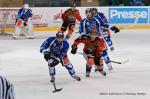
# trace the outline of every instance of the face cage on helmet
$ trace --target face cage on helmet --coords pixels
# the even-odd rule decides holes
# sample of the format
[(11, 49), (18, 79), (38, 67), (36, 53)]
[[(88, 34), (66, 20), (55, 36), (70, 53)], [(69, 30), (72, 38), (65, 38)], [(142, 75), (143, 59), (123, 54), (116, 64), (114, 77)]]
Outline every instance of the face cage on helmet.
[(85, 14), (89, 13), (93, 13), (92, 12), (91, 8), (89, 8), (85, 10)]
[(56, 38), (62, 38), (63, 40), (64, 36), (63, 34), (62, 34), (56, 34)]

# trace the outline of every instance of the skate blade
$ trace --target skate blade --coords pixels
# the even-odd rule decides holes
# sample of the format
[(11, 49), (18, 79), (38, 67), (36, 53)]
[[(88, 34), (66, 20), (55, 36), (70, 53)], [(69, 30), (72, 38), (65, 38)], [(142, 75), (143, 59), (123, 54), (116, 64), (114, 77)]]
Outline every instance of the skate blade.
[(63, 88), (59, 88), (61, 89), (57, 89), (53, 91), (53, 93), (61, 91)]

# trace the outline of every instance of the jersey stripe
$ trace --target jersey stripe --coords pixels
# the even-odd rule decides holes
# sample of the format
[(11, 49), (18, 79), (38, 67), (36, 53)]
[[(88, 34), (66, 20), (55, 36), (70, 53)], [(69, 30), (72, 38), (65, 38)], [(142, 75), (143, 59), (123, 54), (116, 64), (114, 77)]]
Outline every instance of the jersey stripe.
[(8, 81), (10, 80), (8, 80), (4, 77), (0, 76), (0, 99), (15, 99), (14, 89), (12, 84)]

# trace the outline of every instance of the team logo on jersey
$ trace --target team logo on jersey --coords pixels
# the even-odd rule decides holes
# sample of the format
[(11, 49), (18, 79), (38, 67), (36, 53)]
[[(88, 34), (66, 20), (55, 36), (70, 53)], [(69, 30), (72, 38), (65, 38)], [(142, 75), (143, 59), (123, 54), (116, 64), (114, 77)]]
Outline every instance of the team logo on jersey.
[(95, 19), (92, 23), (92, 24), (96, 24), (97, 22)]

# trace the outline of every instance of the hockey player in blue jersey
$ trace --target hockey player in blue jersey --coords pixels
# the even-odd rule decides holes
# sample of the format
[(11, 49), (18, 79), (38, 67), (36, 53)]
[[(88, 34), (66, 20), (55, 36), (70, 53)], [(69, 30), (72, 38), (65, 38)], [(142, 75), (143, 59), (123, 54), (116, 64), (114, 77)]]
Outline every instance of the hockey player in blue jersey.
[[(111, 51), (113, 51), (114, 50), (113, 43), (111, 39), (111, 37), (109, 29), (103, 28), (103, 36), (108, 46), (109, 46)], [(105, 16), (102, 12), (98, 12), (97, 8), (92, 8), (92, 13), (95, 18), (96, 18), (100, 21), (102, 21), (106, 24), (108, 24), (107, 18)], [(115, 26), (111, 27), (112, 31), (113, 29), (115, 33), (119, 32), (119, 29)]]
[(44, 57), (47, 62), (48, 62), (50, 77), (51, 75), (51, 82), (54, 82), (55, 80), (55, 66), (59, 64), (60, 63), (66, 68), (71, 76), (72, 77), (78, 81), (82, 80), (80, 78), (80, 77), (75, 74), (75, 71), (72, 64), (71, 64), (67, 55), (67, 52), (69, 48), (69, 44), (64, 38), (64, 34), (62, 32), (58, 32), (56, 35), (56, 37), (49, 37), (46, 41), (45, 40), (42, 44), (40, 48), (40, 52), (44, 54)]
[(85, 12), (86, 16), (86, 18), (85, 18), (81, 21), (79, 29), (79, 33), (82, 35), (83, 34), (90, 34), (91, 30), (91, 29), (98, 30), (97, 32), (100, 37), (101, 35), (102, 30), (101, 27), (103, 27), (108, 28), (109, 26), (109, 25), (104, 23), (103, 21), (99, 20), (92, 16), (92, 9), (91, 8), (87, 8)]
[[(102, 32), (105, 42), (106, 40), (107, 45), (109, 46), (111, 51), (113, 51), (114, 50), (113, 43), (111, 39), (110, 30), (105, 28), (103, 28), (103, 34)], [(107, 18), (105, 16), (102, 12), (98, 12), (97, 8), (92, 8), (92, 12), (93, 16), (99, 20), (100, 21), (102, 21), (106, 24), (108, 24)], [(104, 56), (104, 60), (109, 70), (112, 70), (112, 65), (111, 65), (109, 56), (107, 50), (104, 50), (102, 53), (103, 58)], [(110, 29), (116, 33), (120, 31), (116, 26), (112, 26)], [(97, 68), (94, 70), (97, 71)]]
[(13, 38), (19, 38), (20, 34), (22, 34), (23, 33), (26, 37), (30, 39), (31, 38), (33, 38), (33, 32), (32, 28), (33, 28), (31, 21), (32, 14), (32, 10), (30, 8), (29, 10), (29, 5), (28, 4), (24, 4), (22, 8), (21, 9), (20, 8), (16, 17), (16, 23), (15, 30), (13, 36)]
[[(86, 18), (82, 20), (79, 28), (79, 32), (81, 35), (84, 34), (90, 34), (90, 32), (94, 30), (95, 31), (98, 33), (99, 37), (103, 38), (103, 33), (102, 35), (103, 32), (102, 27), (106, 29), (108, 29), (109, 27), (109, 25), (103, 22), (101, 19), (93, 17), (92, 10), (91, 8), (87, 8), (85, 12), (86, 16)], [(106, 63), (109, 70), (112, 70), (112, 66), (110, 62), (110, 59), (108, 55), (107, 50), (105, 50), (102, 52), (102, 56), (103, 56), (105, 60), (105, 64)], [(113, 31), (117, 31), (117, 28), (115, 27), (111, 27), (110, 29)], [(96, 68), (95, 72), (97, 70)]]

